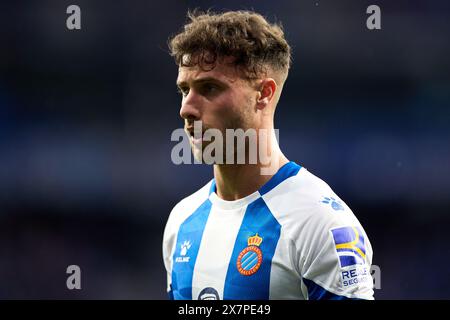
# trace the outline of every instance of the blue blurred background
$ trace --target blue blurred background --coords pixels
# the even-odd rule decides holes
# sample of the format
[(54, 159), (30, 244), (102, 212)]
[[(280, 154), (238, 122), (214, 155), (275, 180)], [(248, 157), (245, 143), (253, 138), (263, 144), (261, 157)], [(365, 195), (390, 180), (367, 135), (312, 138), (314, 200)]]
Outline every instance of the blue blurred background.
[[(179, 115), (180, 99), (174, 87), (178, 69), (168, 54), (167, 39), (181, 28), (188, 8), (215, 9), (253, 9), (283, 23), (287, 38), (293, 48), (293, 66), (277, 111), (276, 127), (280, 129), (280, 144), (286, 155), (326, 181), (353, 210), (366, 229), (374, 249), (374, 261), (381, 269), (381, 287), (374, 296), (379, 299), (450, 299), (450, 190), (450, 3), (446, 1), (215, 1), (78, 1), (2, 1), (0, 5), (0, 252), (0, 298), (123, 299), (165, 299), (166, 278), (161, 251), (163, 229), (170, 210), (178, 201), (204, 185), (212, 176), (212, 168), (205, 165), (175, 165), (171, 163), (172, 131), (183, 126)], [(66, 289), (66, 267), (72, 264), (79, 265), (82, 271), (82, 291)], [(371, 31), (366, 28), (366, 9), (371, 3), (381, 6), (382, 30)], [(66, 8), (72, 4), (80, 5), (82, 30), (70, 32), (66, 27)]]

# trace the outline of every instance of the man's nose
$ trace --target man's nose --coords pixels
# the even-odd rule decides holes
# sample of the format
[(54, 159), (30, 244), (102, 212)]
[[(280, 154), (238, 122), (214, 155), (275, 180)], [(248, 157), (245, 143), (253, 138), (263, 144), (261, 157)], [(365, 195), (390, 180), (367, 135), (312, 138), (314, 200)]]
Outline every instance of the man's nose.
[(201, 116), (200, 103), (201, 103), (199, 99), (200, 98), (192, 89), (184, 98), (182, 101), (182, 105), (180, 111), (180, 115), (183, 119), (190, 120), (200, 120)]

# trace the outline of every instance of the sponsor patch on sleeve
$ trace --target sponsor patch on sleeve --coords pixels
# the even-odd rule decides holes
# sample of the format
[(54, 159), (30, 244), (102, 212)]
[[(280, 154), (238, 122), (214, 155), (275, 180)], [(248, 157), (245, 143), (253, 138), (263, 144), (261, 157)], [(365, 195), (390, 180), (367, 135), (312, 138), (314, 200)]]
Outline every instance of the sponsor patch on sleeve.
[(353, 265), (365, 264), (366, 254), (365, 242), (364, 236), (360, 229), (360, 228), (352, 226), (344, 226), (346, 227), (341, 227), (331, 230), (333, 237), (335, 245), (336, 250), (340, 260), (341, 267), (345, 267)]
[(336, 228), (331, 230), (332, 233), (336, 251), (339, 258), (340, 265), (342, 269), (341, 274), (342, 285), (346, 287), (369, 282), (371, 278), (370, 275), (369, 267), (366, 263), (366, 254), (365, 239), (362, 230), (358, 227), (350, 226)]

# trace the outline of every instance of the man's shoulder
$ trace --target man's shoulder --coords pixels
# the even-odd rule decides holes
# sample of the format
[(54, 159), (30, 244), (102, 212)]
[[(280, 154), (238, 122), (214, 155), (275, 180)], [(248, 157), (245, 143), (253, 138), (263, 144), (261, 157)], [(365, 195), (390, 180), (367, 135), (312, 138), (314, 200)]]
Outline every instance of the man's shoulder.
[(326, 182), (307, 170), (306, 168), (302, 167), (298, 174), (286, 180), (268, 193), (263, 196), (266, 203), (276, 217), (282, 224), (295, 225), (303, 224), (309, 221), (342, 223), (353, 219), (354, 215), (352, 211), (347, 205), (333, 190)]
[(310, 172), (303, 166), (296, 175), (285, 180), (263, 196), (266, 202), (272, 202), (277, 205), (283, 205), (294, 207), (300, 206), (309, 209), (313, 206), (317, 206), (324, 197), (335, 195), (335, 194), (331, 188), (326, 182)]

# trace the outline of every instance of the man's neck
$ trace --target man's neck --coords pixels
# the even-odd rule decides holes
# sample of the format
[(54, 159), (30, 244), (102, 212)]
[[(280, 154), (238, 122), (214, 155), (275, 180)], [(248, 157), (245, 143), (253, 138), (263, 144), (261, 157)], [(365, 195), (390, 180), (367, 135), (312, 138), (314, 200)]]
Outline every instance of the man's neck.
[(271, 175), (261, 174), (261, 171), (265, 167), (261, 163), (255, 164), (232, 164), (214, 165), (214, 174), (217, 190), (217, 194), (221, 199), (231, 201), (243, 198), (253, 193), (258, 190), (285, 164), (290, 161), (279, 151), (276, 156), (277, 161), (275, 166), (271, 168)]

